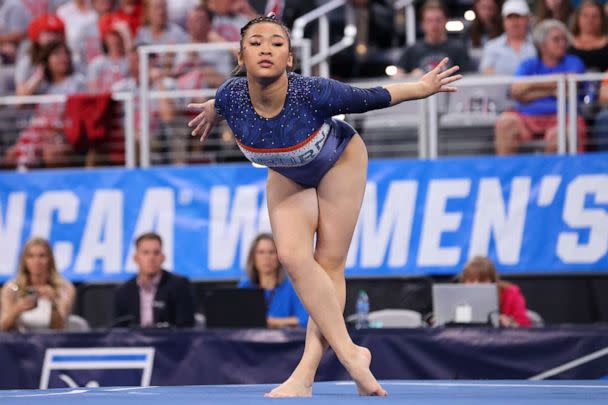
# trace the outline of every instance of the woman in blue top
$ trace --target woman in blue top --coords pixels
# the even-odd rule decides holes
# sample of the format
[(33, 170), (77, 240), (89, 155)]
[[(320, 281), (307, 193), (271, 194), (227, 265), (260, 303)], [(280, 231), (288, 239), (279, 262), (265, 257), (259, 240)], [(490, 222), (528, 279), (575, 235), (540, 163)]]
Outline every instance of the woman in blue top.
[(288, 29), (271, 15), (252, 20), (241, 29), (241, 46), (238, 58), (239, 66), (246, 68), (247, 78), (230, 78), (218, 89), (215, 100), (190, 106), (203, 111), (188, 124), (193, 128), (192, 135), (200, 135), (202, 141), (217, 121), (224, 118), (233, 131), (242, 151), (251, 161), (268, 166), (267, 198), (270, 220), (279, 258), (286, 270), (297, 293), (310, 315), (303, 356), (291, 376), (282, 384), (270, 392), (269, 396), (311, 396), (315, 373), (328, 343), (354, 380), (361, 395), (387, 395), (370, 371), (371, 355), (369, 349), (353, 344), (344, 322), (345, 286), (344, 269), (349, 246), (359, 213), (366, 184), (367, 152), (361, 137), (346, 123), (332, 119), (335, 114), (360, 112), (387, 107), (407, 100), (423, 98), (440, 91), (448, 92), (456, 90), (449, 84), (459, 79), (461, 75), (453, 75), (459, 67), (444, 70), (447, 58), (417, 82), (393, 84), (371, 89), (358, 89), (336, 81), (317, 77), (306, 77), (286, 72), (294, 66)]
[(299, 326), (306, 327), (308, 315), (295, 292), (289, 280), (285, 277), (285, 273), (278, 259), (276, 248), (272, 235), (263, 232), (255, 238), (248, 254), (246, 266), (247, 278), (239, 283), (239, 288), (264, 288), (266, 301), (268, 307), (267, 318), (268, 327), (277, 328)]

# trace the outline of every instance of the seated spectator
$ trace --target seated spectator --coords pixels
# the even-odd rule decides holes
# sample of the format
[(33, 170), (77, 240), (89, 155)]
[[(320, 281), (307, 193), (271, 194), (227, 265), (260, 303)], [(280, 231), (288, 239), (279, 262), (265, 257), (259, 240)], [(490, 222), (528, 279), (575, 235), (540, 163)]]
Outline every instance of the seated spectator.
[(174, 23), (183, 28), (186, 28), (186, 23), (187, 17), (190, 11), (196, 7), (201, 6), (202, 2), (199, 0), (183, 0), (179, 1), (169, 1), (167, 5), (168, 5), (168, 17), (170, 22)]
[(26, 48), (30, 51), (24, 51), (19, 53), (16, 66), (15, 73), (16, 94), (19, 96), (25, 96), (34, 94), (40, 83), (43, 77), (42, 56), (45, 52), (45, 48), (52, 43), (65, 41), (65, 26), (62, 20), (55, 15), (46, 14), (33, 20), (28, 27), (28, 36), (31, 42), (22, 44), (22, 48)]
[(249, 20), (258, 16), (257, 12), (251, 6), (247, 0), (235, 0), (231, 1), (219, 0), (208, 0), (206, 4), (209, 10), (213, 15), (212, 29), (228, 41), (236, 42), (240, 41), (240, 30)]
[(101, 17), (107, 13), (111, 12), (113, 4), (113, 0), (91, 0), (91, 5), (94, 15), (94, 20), (87, 24), (81, 25), (74, 35), (78, 40), (69, 44), (72, 51), (74, 63), (78, 71), (86, 75), (88, 67), (92, 60), (98, 56), (103, 54), (102, 43), (102, 39), (99, 30), (98, 22)]
[(416, 76), (421, 76), (434, 68), (443, 58), (448, 57), (449, 61), (447, 68), (456, 65), (460, 66), (460, 71), (465, 72), (473, 70), (473, 66), (468, 54), (467, 50), (460, 41), (448, 39), (445, 27), (447, 20), (447, 14), (444, 6), (439, 0), (427, 0), (421, 8), (421, 24), (424, 35), (423, 41), (419, 41), (405, 49), (398, 63), (401, 72), (410, 73)]
[(47, 13), (53, 14), (66, 0), (4, 0), (0, 2), (0, 56), (6, 64), (14, 64), (22, 48), (23, 41), (27, 36), (28, 27), (33, 20)]
[(599, 71), (603, 72), (608, 70), (608, 40), (606, 19), (601, 5), (594, 0), (583, 0), (575, 11), (572, 29), (572, 33), (574, 37), (573, 42), (568, 52), (579, 57), (584, 63), (587, 71)]
[(40, 238), (32, 238), (25, 245), (22, 251), (16, 277), (4, 284), (0, 293), (1, 303), (0, 330), (5, 331), (11, 330), (28, 331), (55, 329), (64, 329), (67, 325), (68, 318), (75, 300), (75, 288), (70, 282), (62, 277), (57, 270), (52, 250), (47, 240)]
[(132, 37), (136, 38), (139, 29), (143, 23), (144, 18), (143, 17), (144, 13), (143, 11), (142, 0), (119, 0), (119, 5), (117, 11), (118, 15), (119, 14), (129, 22), (129, 26), (131, 30)]
[(278, 259), (276, 247), (272, 235), (268, 234), (260, 234), (254, 240), (249, 251), (246, 265), (247, 279), (238, 284), (240, 288), (264, 288), (268, 309), (267, 320), (268, 327), (277, 328), (298, 326), (307, 327), (308, 315), (286, 275)]
[(65, 22), (69, 22), (66, 26), (66, 39), (68, 45), (72, 51), (78, 49), (78, 44), (81, 40), (80, 33), (84, 27), (97, 24), (98, 15), (89, 0), (71, 0), (58, 8), (57, 15)]
[(608, 151), (608, 76), (603, 82), (600, 89), (599, 98), (599, 104), (602, 108), (598, 115), (596, 117), (592, 132), (593, 144), (595, 145), (595, 149), (599, 151)]
[(497, 38), (491, 40), (486, 43), (483, 49), (483, 54), (479, 69), (482, 74), (492, 74), (513, 75), (520, 63), (524, 60), (536, 57), (537, 53), (531, 37), (528, 32), (529, 15), (530, 13), (529, 8), (525, 0), (508, 0), (503, 4), (502, 11), (502, 15), (505, 32)]
[(538, 0), (536, 3), (535, 24), (548, 19), (556, 19), (568, 26), (572, 11), (571, 0)]
[[(168, 133), (170, 124), (176, 119), (176, 110), (172, 99), (161, 98), (149, 101), (149, 130), (151, 135), (150, 144), (153, 163), (167, 163), (167, 158), (165, 148), (168, 144), (171, 156), (171, 161), (175, 163), (182, 163), (185, 158), (185, 150), (188, 139), (183, 136), (172, 136)], [(137, 47), (132, 46), (127, 55), (129, 62), (129, 75), (112, 86), (112, 92), (134, 92), (135, 116), (135, 133), (136, 141), (139, 142), (141, 131), (139, 87), (140, 89), (139, 58)], [(170, 76), (172, 72), (171, 67), (157, 67), (149, 64), (149, 89), (154, 90), (175, 90), (175, 81)]]
[(168, 327), (194, 327), (194, 311), (195, 307), (191, 285), (187, 278), (162, 269), (162, 265), (165, 259), (162, 249), (162, 239), (157, 233), (145, 233), (138, 237), (135, 243), (136, 250), (133, 258), (138, 267), (138, 274), (119, 287), (115, 294), (115, 326)]
[(148, 45), (153, 44), (158, 44), (160, 45), (186, 43), (188, 42), (188, 36), (182, 28), (168, 20), (167, 0), (150, 0), (146, 9), (146, 23), (138, 31), (135, 42), (137, 45), (144, 44)]
[(518, 286), (509, 282), (500, 280), (499, 276), (493, 263), (490, 259), (480, 256), (476, 256), (466, 263), (460, 276), (461, 282), (474, 284), (479, 283), (495, 283), (499, 291), (500, 324), (504, 327), (527, 327), (531, 326), (531, 322), (528, 318), (525, 299)]
[(473, 48), (482, 48), (488, 41), (497, 37), (503, 33), (503, 28), (498, 5), (496, 0), (474, 0), (473, 7), (475, 14), (475, 19), (468, 28), (467, 33), (469, 41), (469, 46)]
[[(516, 153), (521, 143), (536, 138), (545, 139), (545, 152), (555, 152), (557, 148), (557, 84), (553, 82), (537, 83), (533, 81), (523, 83), (514, 83), (511, 87), (511, 95), (517, 101), (514, 111), (505, 112), (500, 115), (495, 125), (496, 151), (500, 155)], [(522, 62), (515, 73), (517, 77), (565, 73), (583, 73), (585, 69), (582, 61), (577, 57), (566, 53), (570, 35), (564, 24), (556, 20), (545, 20), (536, 27), (533, 33), (534, 42), (539, 52), (539, 56)], [(586, 128), (583, 117), (578, 117), (577, 126), (579, 141), (578, 146), (582, 149)]]
[[(178, 78), (178, 89), (214, 88), (219, 87), (230, 74), (235, 64), (234, 60), (229, 50), (219, 50), (217, 51), (206, 51), (183, 53), (178, 53), (175, 65), (176, 65), (175, 74)], [(208, 10), (202, 6), (198, 6), (189, 12), (187, 18), (187, 28), (191, 43), (203, 43), (226, 42), (226, 40), (211, 29), (211, 17)]]
[(89, 91), (94, 93), (103, 92), (110, 92), (114, 84), (127, 77), (129, 72), (129, 61), (127, 57), (127, 49), (130, 49), (131, 45), (130, 31), (127, 22), (114, 13), (109, 13), (100, 17), (98, 26), (102, 41), (102, 46), (104, 54), (95, 58), (88, 67), (87, 79), (88, 83)]
[[(64, 103), (43, 103), (37, 104), (29, 126), (20, 133), (16, 145), (8, 149), (6, 156), (7, 165), (23, 167), (52, 167), (65, 166), (71, 163), (70, 156), (73, 150), (67, 141), (63, 130), (64, 126), (65, 107)], [(68, 95), (86, 91), (86, 84), (83, 76), (74, 72), (70, 52), (66, 44), (62, 42), (55, 42), (46, 47), (41, 58), (41, 65), (34, 75), (28, 82), (28, 90), (35, 94), (59, 94)]]

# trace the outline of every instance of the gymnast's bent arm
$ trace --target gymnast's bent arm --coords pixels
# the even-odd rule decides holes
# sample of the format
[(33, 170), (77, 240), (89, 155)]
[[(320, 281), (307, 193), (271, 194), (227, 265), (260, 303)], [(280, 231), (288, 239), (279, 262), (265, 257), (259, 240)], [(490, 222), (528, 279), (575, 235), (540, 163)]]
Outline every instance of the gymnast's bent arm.
[(215, 106), (215, 98), (202, 103), (192, 103), (188, 104), (188, 108), (199, 110), (202, 110), (197, 116), (188, 123), (188, 127), (193, 128), (191, 135), (196, 136), (200, 135), (200, 142), (202, 143), (208, 135), (213, 127), (225, 118), (217, 112)]

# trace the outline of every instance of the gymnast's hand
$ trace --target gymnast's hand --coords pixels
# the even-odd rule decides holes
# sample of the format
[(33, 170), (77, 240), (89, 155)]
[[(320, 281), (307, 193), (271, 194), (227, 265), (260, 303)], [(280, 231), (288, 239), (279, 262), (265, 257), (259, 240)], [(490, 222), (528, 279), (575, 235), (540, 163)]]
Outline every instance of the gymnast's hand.
[(215, 100), (209, 100), (203, 103), (191, 103), (186, 106), (190, 109), (201, 110), (201, 112), (193, 119), (188, 123), (188, 127), (194, 128), (191, 133), (192, 136), (200, 136), (200, 142), (202, 143), (207, 137), (214, 125), (223, 118), (215, 112)]
[(448, 85), (462, 78), (460, 74), (455, 75), (453, 74), (459, 70), (459, 66), (454, 66), (446, 70), (444, 70), (449, 59), (446, 57), (432, 70), (424, 75), (420, 80), (419, 83), (425, 94), (425, 98), (438, 92), (455, 92), (457, 89)]

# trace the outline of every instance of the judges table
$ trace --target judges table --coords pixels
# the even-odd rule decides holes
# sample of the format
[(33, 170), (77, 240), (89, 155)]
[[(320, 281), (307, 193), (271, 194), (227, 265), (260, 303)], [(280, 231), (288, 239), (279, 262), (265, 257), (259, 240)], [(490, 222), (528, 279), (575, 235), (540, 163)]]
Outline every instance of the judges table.
[[(34, 334), (0, 333), (0, 389), (92, 386), (229, 384), (240, 383), (274, 383), (285, 379), (296, 364), (303, 350), (304, 330), (180, 330), (159, 329), (155, 330), (113, 330), (85, 333), (38, 333)], [(599, 379), (608, 376), (608, 326), (604, 325), (548, 327), (535, 329), (498, 329), (479, 327), (463, 327), (407, 329), (367, 329), (350, 331), (354, 341), (369, 348), (373, 353), (372, 370), (379, 379), (527, 379), (535, 376), (564, 379)], [(349, 378), (332, 352), (328, 352), (321, 364), (316, 380), (341, 380)]]

